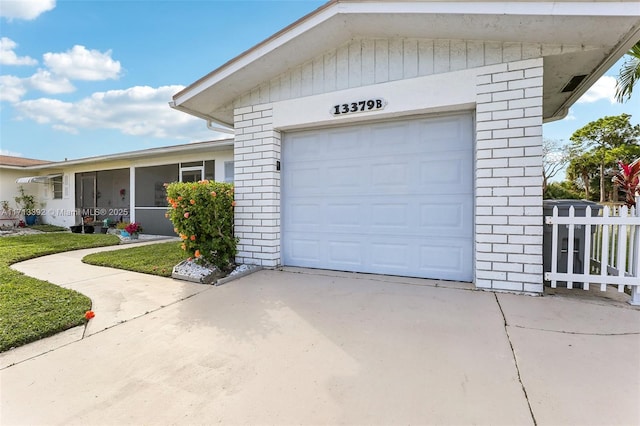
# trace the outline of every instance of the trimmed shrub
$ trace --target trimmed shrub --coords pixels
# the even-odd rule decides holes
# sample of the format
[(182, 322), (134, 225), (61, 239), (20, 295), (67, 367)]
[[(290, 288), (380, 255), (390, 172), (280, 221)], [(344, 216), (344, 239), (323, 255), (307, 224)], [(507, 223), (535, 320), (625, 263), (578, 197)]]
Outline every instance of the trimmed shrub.
[(189, 256), (195, 258), (197, 262), (214, 264), (220, 271), (227, 271), (232, 268), (237, 251), (237, 240), (233, 235), (234, 201), (233, 184), (204, 180), (199, 182), (175, 182), (167, 185), (167, 200), (169, 204), (169, 210), (167, 216), (173, 223), (175, 232), (179, 234), (182, 241), (182, 249), (186, 251)]

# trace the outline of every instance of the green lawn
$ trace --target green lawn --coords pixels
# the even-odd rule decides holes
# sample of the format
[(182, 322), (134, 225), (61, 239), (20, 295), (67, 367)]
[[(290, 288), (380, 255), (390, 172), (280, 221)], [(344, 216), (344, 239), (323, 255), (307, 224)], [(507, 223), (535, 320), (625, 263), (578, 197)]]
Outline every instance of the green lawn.
[(83, 257), (83, 262), (94, 265), (104, 266), (166, 277), (170, 277), (174, 266), (187, 258), (186, 254), (180, 247), (180, 242), (173, 241), (170, 242), (141, 246), (118, 250), (113, 252), (96, 253)]
[(85, 322), (84, 313), (91, 308), (91, 300), (78, 292), (62, 288), (47, 282), (28, 277), (9, 268), (9, 264), (49, 254), (79, 249), (119, 244), (118, 237), (111, 235), (96, 235), (61, 233), (50, 234), (26, 235), (0, 238), (0, 352), (40, 339), (81, 324)]
[(63, 227), (47, 224), (42, 224), (38, 225), (33, 225), (28, 228), (30, 228), (36, 230), (38, 230), (44, 232), (51, 232), (68, 231), (68, 229)]

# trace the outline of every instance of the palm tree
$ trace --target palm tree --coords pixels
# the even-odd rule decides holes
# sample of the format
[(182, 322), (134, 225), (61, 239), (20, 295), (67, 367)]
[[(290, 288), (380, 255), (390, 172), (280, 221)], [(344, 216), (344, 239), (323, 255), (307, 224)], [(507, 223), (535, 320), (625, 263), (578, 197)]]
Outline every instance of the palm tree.
[(640, 78), (640, 40), (626, 53), (629, 57), (624, 62), (617, 78), (616, 91), (616, 100), (621, 103), (629, 100), (632, 94), (633, 87)]

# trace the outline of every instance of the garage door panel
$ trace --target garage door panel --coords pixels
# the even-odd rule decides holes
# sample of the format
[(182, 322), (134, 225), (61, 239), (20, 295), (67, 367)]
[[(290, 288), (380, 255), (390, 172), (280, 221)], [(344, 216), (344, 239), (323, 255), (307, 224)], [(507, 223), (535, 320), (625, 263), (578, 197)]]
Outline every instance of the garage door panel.
[(296, 158), (301, 160), (310, 159), (317, 159), (319, 156), (322, 149), (322, 145), (317, 143), (317, 137), (310, 135), (299, 134), (299, 135), (294, 136), (295, 143), (291, 143), (291, 150), (290, 154)]
[(371, 150), (380, 153), (389, 153), (406, 152), (412, 149), (412, 145), (406, 135), (407, 131), (411, 131), (411, 128), (405, 124), (393, 123), (384, 123), (371, 128), (367, 135), (366, 135), (369, 141)]
[(309, 225), (321, 226), (323, 221), (321, 213), (321, 207), (319, 203), (312, 204), (301, 203), (291, 205), (291, 214), (289, 218), (289, 224), (293, 226), (311, 226)]
[(407, 227), (409, 212), (410, 207), (405, 203), (376, 203), (371, 205), (370, 214), (371, 219), (370, 224), (372, 229), (380, 233), (384, 229), (391, 229), (392, 232), (401, 229), (406, 229)]
[(410, 184), (410, 179), (409, 172), (410, 168), (407, 160), (394, 160), (392, 159), (390, 163), (384, 164), (377, 162), (372, 164), (370, 168), (371, 178), (371, 182), (377, 190), (388, 192), (406, 191)]
[(361, 268), (364, 263), (363, 258), (364, 253), (362, 249), (362, 242), (358, 241), (332, 240), (327, 243), (327, 261), (339, 268), (343, 268), (347, 269), (354, 268)]
[(411, 263), (411, 248), (409, 244), (405, 243), (397, 243), (386, 242), (382, 243), (373, 243), (371, 246), (371, 264), (374, 269), (381, 271), (395, 269), (397, 273), (410, 269)]
[[(455, 117), (411, 120), (286, 134), (283, 142), (282, 231), (283, 264), (287, 265), (468, 281), (472, 280), (473, 214), (473, 178), (472, 123), (470, 114)], [(298, 143), (308, 144), (315, 139), (318, 149), (295, 149)]]
[(326, 185), (328, 189), (334, 190), (337, 189), (341, 191), (349, 191), (353, 188), (361, 187), (364, 183), (362, 167), (358, 166), (341, 165), (337, 165), (332, 167), (327, 167), (323, 176), (317, 183), (319, 185)]
[(288, 252), (287, 254), (291, 261), (302, 266), (318, 266), (320, 261), (321, 245), (317, 239), (310, 239), (311, 236), (297, 238), (293, 235), (288, 244)]
[(429, 145), (429, 152), (446, 152), (456, 150), (464, 150), (468, 148), (468, 141), (473, 140), (471, 132), (472, 128), (471, 116), (465, 118), (461, 117), (450, 119), (446, 118), (426, 121), (417, 122), (417, 132), (424, 143)]
[(362, 224), (361, 220), (362, 216), (362, 204), (358, 203), (345, 204), (339, 203), (328, 203), (325, 210), (327, 213), (325, 216), (326, 221), (324, 226), (339, 227), (350, 227), (355, 233)]
[(334, 130), (327, 132), (327, 143), (325, 146), (326, 150), (323, 152), (323, 156), (328, 156), (332, 158), (334, 157), (333, 153), (340, 152), (342, 156), (347, 157), (354, 156), (356, 157), (361, 154), (361, 132), (357, 129), (350, 129), (346, 130), (342, 129), (334, 129)]
[(295, 175), (295, 178), (291, 184), (293, 189), (300, 190), (306, 190), (310, 189), (319, 188), (321, 184), (323, 172), (318, 168), (309, 168), (307, 169), (300, 169), (293, 171), (292, 175)]
[(419, 269), (427, 273), (437, 274), (438, 278), (445, 279), (466, 281), (470, 279), (469, 275), (463, 272), (471, 254), (469, 249), (464, 246), (451, 246), (450, 242), (443, 241), (440, 245), (436, 242), (432, 241), (428, 241), (420, 247), (419, 252), (420, 256), (419, 263)]
[(429, 187), (430, 191), (437, 190), (450, 193), (468, 193), (471, 191), (470, 186), (473, 180), (473, 168), (471, 160), (468, 157), (468, 153), (462, 152), (453, 152), (446, 156), (442, 154), (437, 155), (433, 155), (428, 159), (421, 161), (419, 167), (420, 174), (417, 184), (423, 187)]
[(432, 198), (424, 202), (420, 202), (418, 209), (419, 215), (416, 227), (419, 228), (421, 233), (436, 236), (441, 236), (458, 237), (465, 236), (470, 238), (468, 230), (469, 224), (473, 219), (473, 201), (467, 198), (447, 196), (440, 199), (436, 198)]

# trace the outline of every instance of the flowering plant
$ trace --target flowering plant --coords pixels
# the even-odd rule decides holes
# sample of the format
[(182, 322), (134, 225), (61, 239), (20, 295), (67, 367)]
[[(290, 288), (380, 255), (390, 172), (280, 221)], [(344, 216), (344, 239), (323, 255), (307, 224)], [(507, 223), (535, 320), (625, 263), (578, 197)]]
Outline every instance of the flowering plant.
[(203, 180), (198, 182), (175, 182), (167, 185), (167, 200), (169, 204), (167, 215), (174, 225), (174, 230), (182, 240), (181, 247), (190, 257), (194, 257), (197, 262), (203, 262), (212, 264), (222, 271), (229, 270), (235, 260), (237, 252), (237, 240), (234, 235), (234, 189), (232, 184)]
[(136, 222), (133, 222), (128, 224), (124, 227), (125, 231), (131, 234), (139, 233), (143, 231), (143, 229), (140, 223)]
[(626, 194), (625, 203), (629, 208), (635, 206), (635, 197), (640, 187), (640, 157), (630, 164), (626, 164), (621, 161), (618, 164), (621, 170), (612, 178), (613, 182)]

